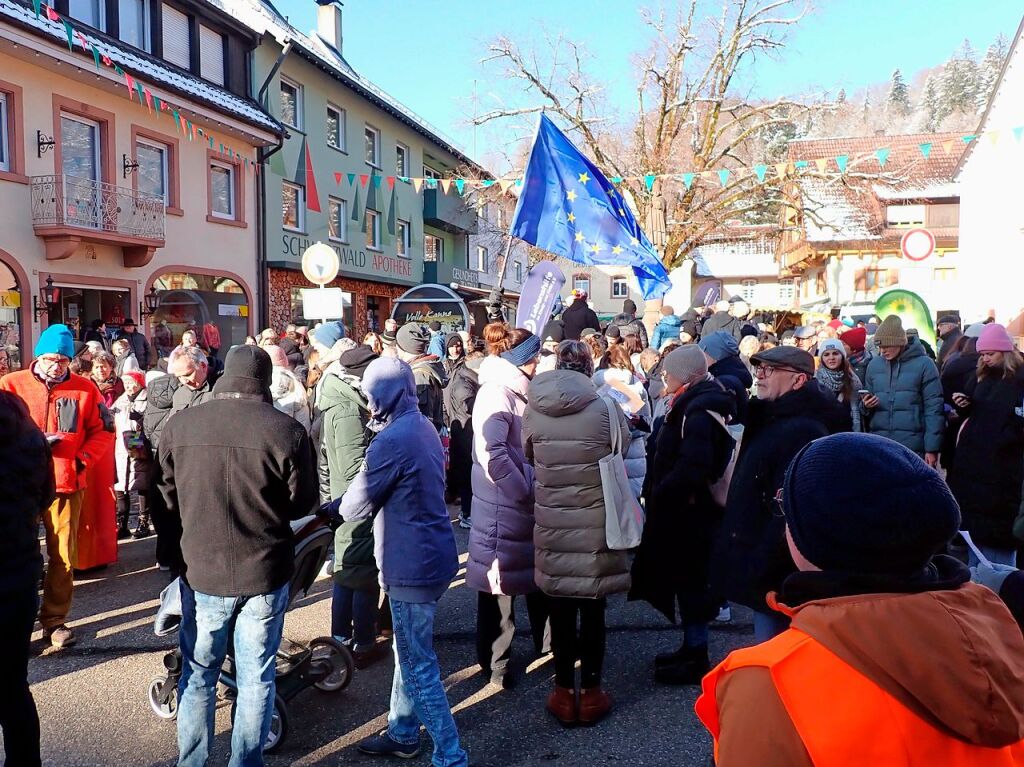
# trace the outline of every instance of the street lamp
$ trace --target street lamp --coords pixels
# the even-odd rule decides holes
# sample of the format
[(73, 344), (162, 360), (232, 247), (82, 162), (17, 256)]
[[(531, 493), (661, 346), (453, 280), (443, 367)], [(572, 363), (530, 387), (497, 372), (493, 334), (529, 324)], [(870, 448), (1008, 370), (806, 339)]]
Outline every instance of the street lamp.
[(139, 305), (139, 312), (140, 318), (150, 316), (156, 312), (160, 303), (160, 296), (153, 285), (144, 297), (145, 308), (142, 301)]
[(47, 314), (57, 304), (57, 297), (59, 289), (54, 286), (52, 277), (48, 276), (44, 288), (42, 289), (43, 303), (40, 303), (37, 297), (34, 298), (33, 314), (37, 322), (43, 314)]

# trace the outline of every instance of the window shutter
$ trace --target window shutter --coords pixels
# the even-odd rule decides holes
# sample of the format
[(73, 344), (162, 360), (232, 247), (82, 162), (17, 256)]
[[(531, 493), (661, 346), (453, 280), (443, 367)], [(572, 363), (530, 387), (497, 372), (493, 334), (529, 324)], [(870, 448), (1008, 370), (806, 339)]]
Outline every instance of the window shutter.
[(224, 85), (224, 39), (220, 33), (200, 24), (200, 44), (201, 74), (203, 78), (219, 85)]
[(169, 6), (164, 3), (162, 15), (163, 41), (163, 55), (165, 60), (186, 70), (190, 70), (191, 64), (189, 25), (189, 16)]

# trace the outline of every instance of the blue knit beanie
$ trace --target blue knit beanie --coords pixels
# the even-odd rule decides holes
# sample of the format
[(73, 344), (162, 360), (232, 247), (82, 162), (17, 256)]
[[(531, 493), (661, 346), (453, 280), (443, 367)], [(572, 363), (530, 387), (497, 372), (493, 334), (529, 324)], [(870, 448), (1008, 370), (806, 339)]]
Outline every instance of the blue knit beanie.
[(68, 327), (63, 324), (55, 324), (49, 326), (43, 331), (34, 348), (34, 356), (38, 357), (47, 354), (59, 354), (70, 359), (75, 356), (74, 338)]
[(814, 440), (798, 452), (787, 469), (783, 486), (783, 512), (796, 549), (811, 563), (825, 571), (880, 575), (911, 575), (921, 571), (936, 554), (941, 553), (960, 527), (960, 510), (945, 481), (916, 454), (899, 443), (877, 435), (844, 433)]
[(312, 334), (315, 341), (329, 349), (339, 340), (347, 336), (343, 323), (339, 321), (333, 321), (325, 323), (314, 330)]
[(502, 358), (512, 363), (514, 366), (519, 367), (530, 362), (532, 360), (537, 357), (540, 352), (541, 342), (539, 337), (531, 333), (517, 345), (499, 355)]
[(701, 338), (698, 344), (701, 350), (717, 362), (727, 357), (739, 355), (738, 341), (728, 332), (723, 330), (719, 330)]

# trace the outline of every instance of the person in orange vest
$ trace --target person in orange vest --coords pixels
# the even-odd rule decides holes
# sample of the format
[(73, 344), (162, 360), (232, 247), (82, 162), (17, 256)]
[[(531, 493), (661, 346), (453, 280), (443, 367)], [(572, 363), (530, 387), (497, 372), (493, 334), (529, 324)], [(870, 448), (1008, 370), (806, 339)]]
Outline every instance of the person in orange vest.
[(713, 737), (718, 767), (844, 767), (848, 765), (1009, 767), (1024, 764), (1024, 638), (1006, 607), (990, 589), (970, 582), (970, 572), (958, 561), (941, 553), (960, 527), (959, 508), (941, 476), (908, 448), (878, 435), (847, 433), (814, 440), (793, 457), (777, 501), (786, 523), (788, 545), (798, 571), (786, 579), (779, 594), (769, 594), (769, 605), (793, 618), (789, 629), (763, 644), (735, 651), (705, 677), (695, 711)]

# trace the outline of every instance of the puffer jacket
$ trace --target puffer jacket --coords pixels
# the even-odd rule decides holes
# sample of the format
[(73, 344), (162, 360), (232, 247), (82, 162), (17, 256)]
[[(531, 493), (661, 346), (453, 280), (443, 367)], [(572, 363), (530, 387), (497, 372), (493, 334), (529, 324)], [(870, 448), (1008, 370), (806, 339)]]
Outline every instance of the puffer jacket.
[(311, 428), (311, 414), (305, 387), (301, 384), (295, 374), (283, 367), (274, 367), (272, 373), (271, 393), (273, 400), (274, 408), (294, 418), (309, 432)]
[(670, 341), (679, 341), (682, 328), (682, 318), (674, 314), (665, 316), (658, 322), (652, 334), (650, 346), (656, 350), (660, 350), (662, 345)]
[(648, 347), (648, 336), (646, 328), (642, 321), (633, 314), (621, 313), (614, 317), (611, 324), (616, 326), (620, 329), (621, 335), (624, 338), (629, 335), (637, 335), (640, 339), (643, 348)]
[(939, 452), (942, 447), (945, 422), (943, 407), (943, 394), (937, 366), (926, 354), (920, 342), (912, 338), (900, 356), (891, 362), (878, 355), (868, 365), (864, 387), (881, 400), (879, 406), (869, 411), (866, 419), (867, 431), (892, 439), (919, 454)]
[[(359, 378), (339, 372), (329, 372), (324, 375), (320, 392), (320, 408), (323, 415), (321, 429), (321, 457), (319, 468), (321, 501), (325, 503), (343, 496), (362, 466), (372, 433), (367, 426), (370, 416), (367, 401)], [(377, 585), (378, 573), (374, 555), (373, 519), (369, 518), (340, 524), (335, 533), (334, 581), (339, 585), (358, 590), (371, 590)]]
[(71, 494), (87, 486), (86, 469), (94, 462), (109, 454), (114, 436), (105, 426), (101, 395), (95, 385), (88, 379), (73, 373), (68, 373), (65, 381), (52, 385), (45, 384), (30, 368), (8, 374), (0, 379), (0, 390), (11, 392), (19, 396), (27, 406), (34, 422), (46, 433), (60, 434), (61, 438), (51, 449), (57, 494)]
[(584, 374), (567, 370), (555, 370), (538, 375), (529, 386), (529, 406), (523, 419), (523, 431), (528, 457), (536, 468), (536, 495), (533, 543), (536, 553), (534, 580), (544, 593), (552, 596), (598, 598), (628, 590), (630, 583), (628, 552), (609, 550), (606, 545), (604, 500), (598, 461), (610, 453), (611, 428), (619, 429), (625, 447), (628, 427), (621, 411), (615, 408), (619, 423), (610, 424), (607, 405), (597, 394), (594, 384)]
[(124, 434), (140, 431), (147, 406), (147, 391), (143, 388), (132, 401), (125, 392), (118, 398), (111, 409), (114, 420), (115, 433), (114, 454), (117, 479), (114, 489), (120, 492), (145, 491), (149, 488), (150, 472), (153, 458), (147, 448), (144, 455), (130, 453), (125, 445)]
[[(630, 423), (630, 443), (624, 455), (624, 462), (628, 478), (635, 497), (639, 498), (643, 490), (647, 469), (647, 440), (650, 432)], [(615, 369), (598, 370), (592, 380), (599, 391), (611, 378), (620, 381), (641, 398), (643, 405), (639, 412), (632, 414), (639, 416), (649, 429), (652, 422), (652, 410), (648, 393), (638, 378), (627, 370)]]
[(42, 432), (34, 422), (25, 404), (16, 394), (0, 391), (0, 595), (31, 588), (34, 594), (43, 565), (38, 537), (39, 516), (53, 501), (55, 494), (54, 472), (50, 449)]
[(529, 380), (516, 366), (498, 356), (488, 356), (481, 365), (479, 375), (480, 386), (472, 414), (473, 436), (472, 500), (467, 585), (481, 592), (508, 595), (526, 594), (534, 591), (533, 496), (534, 473), (525, 456), (522, 434), (522, 418), (526, 409)]

